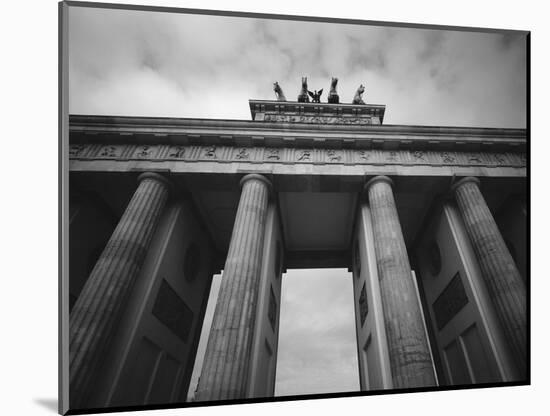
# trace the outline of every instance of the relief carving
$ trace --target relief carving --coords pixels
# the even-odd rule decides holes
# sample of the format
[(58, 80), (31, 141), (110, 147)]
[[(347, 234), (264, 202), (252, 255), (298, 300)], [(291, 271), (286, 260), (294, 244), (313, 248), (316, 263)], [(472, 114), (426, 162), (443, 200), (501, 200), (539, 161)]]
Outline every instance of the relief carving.
[[(395, 164), (424, 165), (431, 164), (462, 165), (469, 164), (473, 166), (512, 166), (525, 167), (527, 157), (525, 153), (507, 153), (451, 152), (436, 152), (441, 158), (439, 162), (430, 160), (430, 152), (422, 150), (395, 150), (389, 151), (353, 150), (355, 163), (359, 164), (380, 163)], [(132, 158), (146, 160), (165, 159), (179, 159), (195, 157), (192, 151), (194, 147), (182, 145), (171, 145), (166, 153), (161, 152), (164, 156), (155, 151), (156, 145), (138, 145), (132, 153), (127, 156), (124, 150), (127, 146), (121, 145), (104, 145), (99, 148), (99, 152), (91, 158), (119, 159), (123, 156), (127, 159)], [(219, 160), (222, 156), (221, 150), (227, 149), (228, 154), (232, 154), (234, 159), (244, 161), (254, 161), (253, 147), (219, 147), (215, 145), (198, 147), (197, 158), (201, 159)], [(283, 148), (265, 147), (263, 161), (268, 162), (301, 162), (306, 163), (314, 161), (314, 149), (295, 149), (295, 156), (287, 156)], [(340, 164), (345, 163), (345, 155), (342, 149), (319, 149), (318, 151), (324, 153), (323, 159), (328, 163)], [(91, 144), (72, 144), (69, 148), (69, 157), (74, 158), (82, 158)]]
[(442, 158), (444, 163), (446, 163), (451, 164), (456, 162), (456, 158), (452, 155), (447, 152), (444, 152), (440, 154)]
[(142, 146), (140, 146), (136, 152), (136, 156), (140, 158), (148, 158), (150, 157), (152, 152), (152, 148), (150, 146), (144, 145)]
[(183, 158), (185, 154), (186, 149), (182, 146), (174, 146), (170, 148), (169, 155), (167, 155), (171, 158)]
[(80, 155), (86, 147), (87, 146), (82, 144), (79, 144), (75, 145), (71, 145), (69, 151), (69, 156), (72, 157), (76, 157)]
[(241, 160), (245, 159), (249, 159), (250, 157), (250, 153), (249, 155), (248, 149), (244, 148), (242, 149), (241, 149), (237, 152), (236, 157), (237, 159), (241, 159)]
[(477, 153), (465, 153), (465, 155), (469, 163), (482, 163), (481, 156)]
[(99, 154), (99, 156), (108, 157), (116, 157), (117, 155), (117, 147), (115, 146), (106, 146), (102, 148)]
[(506, 159), (505, 158), (502, 154), (493, 154), (493, 156), (497, 164), (504, 164), (506, 163)]
[(300, 161), (311, 161), (311, 151), (309, 150), (304, 150), (300, 152), (300, 155), (297, 160)]
[(342, 155), (338, 152), (334, 150), (328, 150), (327, 153), (328, 158), (330, 162), (338, 162), (342, 160)]
[(269, 160), (280, 160), (279, 149), (267, 149), (267, 154), (266, 158)]
[(397, 155), (398, 157), (398, 153), (395, 151), (390, 151), (388, 156), (386, 160), (394, 162), (398, 160)]
[(425, 157), (425, 153), (422, 151), (413, 151), (412, 154), (416, 162), (417, 161), (426, 161)]
[(372, 124), (372, 117), (350, 117), (314, 116), (309, 116), (303, 115), (299, 116), (280, 114), (266, 114), (264, 117), (264, 121), (287, 122), (317, 123), (320, 124), (331, 124), (364, 125)]
[(204, 157), (212, 159), (217, 159), (216, 150), (216, 146), (210, 146), (206, 148), (204, 152)]
[(372, 154), (370, 151), (360, 150), (358, 153), (360, 159), (364, 161), (368, 161), (370, 158)]

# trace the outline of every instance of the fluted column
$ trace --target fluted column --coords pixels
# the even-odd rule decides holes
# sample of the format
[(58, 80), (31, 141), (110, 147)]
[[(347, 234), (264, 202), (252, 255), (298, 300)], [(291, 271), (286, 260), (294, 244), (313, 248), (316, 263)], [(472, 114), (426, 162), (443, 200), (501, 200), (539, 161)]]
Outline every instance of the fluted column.
[(424, 324), (411, 274), (411, 269), (392, 190), (393, 181), (385, 176), (376, 176), (365, 185), (372, 214), (375, 252), (389, 353), (393, 384), (393, 388), (405, 388), (435, 386), (435, 378), (428, 341), (425, 335)]
[(479, 189), (479, 179), (472, 177), (467, 177), (459, 181), (452, 187), (480, 268), (498, 317), (514, 356), (519, 371), (522, 377), (526, 377), (526, 288), (515, 263), (502, 237), (494, 219)]
[(197, 400), (202, 401), (245, 398), (247, 386), (253, 336), (255, 313), (257, 303), (266, 217), (271, 184), (264, 176), (250, 173), (241, 180), (242, 190), (224, 270), (218, 299), (211, 328), (197, 394)]
[(91, 273), (70, 315), (70, 345), (69, 349), (70, 359), (70, 408), (85, 407), (94, 382), (94, 374), (112, 339), (124, 305), (145, 257), (152, 237), (169, 194), (169, 184), (166, 179), (156, 173), (145, 173), (139, 176), (139, 185), (106, 246)]

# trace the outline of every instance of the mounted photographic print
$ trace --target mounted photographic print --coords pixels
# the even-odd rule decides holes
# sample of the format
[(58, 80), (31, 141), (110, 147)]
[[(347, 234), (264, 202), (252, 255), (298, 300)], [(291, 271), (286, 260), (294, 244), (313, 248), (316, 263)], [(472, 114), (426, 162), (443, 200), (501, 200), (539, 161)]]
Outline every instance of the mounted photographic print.
[(80, 413), (145, 409), (517, 385), (530, 383), (528, 300), (529, 277), (528, 112), (528, 32), (148, 7), (76, 3), (60, 2), (62, 243), (60, 294), (60, 413)]

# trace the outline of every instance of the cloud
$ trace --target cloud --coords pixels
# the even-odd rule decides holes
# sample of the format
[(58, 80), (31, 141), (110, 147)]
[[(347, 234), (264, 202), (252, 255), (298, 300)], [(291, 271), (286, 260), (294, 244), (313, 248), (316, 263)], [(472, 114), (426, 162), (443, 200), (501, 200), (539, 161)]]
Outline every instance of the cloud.
[(272, 83), (277, 79), (289, 100), (295, 100), (299, 90), (301, 77), (308, 76), (310, 89), (328, 89), (331, 75), (339, 78), (338, 88), (342, 102), (350, 102), (359, 83), (367, 84), (366, 101), (387, 105), (385, 123), (390, 124), (452, 125), (463, 126), (524, 127), (526, 102), (525, 36), (511, 32), (505, 34), (384, 27), (261, 19), (80, 8), (71, 8), (69, 18), (70, 112), (75, 113), (249, 119), (248, 98), (273, 99)]

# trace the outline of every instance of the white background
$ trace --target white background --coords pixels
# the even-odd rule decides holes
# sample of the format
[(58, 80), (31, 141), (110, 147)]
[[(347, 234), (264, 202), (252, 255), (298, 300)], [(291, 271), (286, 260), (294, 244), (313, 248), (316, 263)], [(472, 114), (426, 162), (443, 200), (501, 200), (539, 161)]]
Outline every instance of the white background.
[[(0, 370), (1, 392), (0, 413), (8, 415), (53, 415), (57, 397), (57, 194), (57, 108), (57, 2), (53, 0), (12, 1), (2, 3), (0, 100), (3, 126), (0, 142), (2, 196), (0, 203), (2, 246), (0, 284)], [(549, 277), (545, 265), (548, 231), (546, 170), (549, 135), (543, 129), (548, 115), (545, 107), (548, 90), (549, 15), (542, 1), (397, 1), (357, 2), (340, 0), (335, 2), (281, 0), (265, 4), (251, 1), (157, 1), (135, 0), (140, 4), (359, 19), (515, 29), (532, 31), (531, 83), (532, 97), (531, 213), (532, 229), (532, 386), (521, 387), (351, 398), (155, 411), (126, 414), (169, 415), (212, 415), (301, 414), (340, 414), (345, 411), (365, 414), (404, 414), (441, 415), (494, 414), (498, 415), (547, 414), (549, 392), (548, 340), (549, 317), (548, 309)]]

